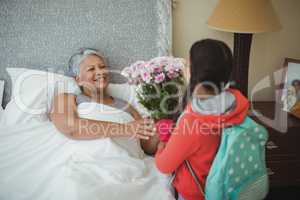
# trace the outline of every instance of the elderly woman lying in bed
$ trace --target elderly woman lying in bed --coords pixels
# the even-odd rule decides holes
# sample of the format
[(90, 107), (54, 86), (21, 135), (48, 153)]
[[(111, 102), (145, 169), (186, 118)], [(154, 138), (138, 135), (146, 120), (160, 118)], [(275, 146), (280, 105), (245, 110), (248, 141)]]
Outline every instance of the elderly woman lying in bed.
[[(76, 82), (77, 82), (81, 89), (82, 93), (78, 95), (72, 94), (59, 94), (54, 99), (53, 109), (50, 117), (58, 130), (73, 139), (88, 140), (110, 137), (119, 137), (123, 136), (128, 137), (133, 137), (141, 140), (141, 146), (146, 153), (151, 154), (155, 153), (158, 142), (158, 139), (155, 133), (154, 125), (152, 120), (146, 118), (142, 118), (134, 108), (126, 102), (117, 98), (112, 97), (107, 94), (106, 90), (109, 83), (109, 69), (105, 59), (97, 50), (91, 49), (83, 49), (71, 57), (69, 63), (71, 70), (75, 75)], [(130, 115), (135, 119), (124, 123), (116, 123), (111, 121), (90, 119), (86, 118), (81, 118), (77, 112), (80, 103), (93, 102), (111, 107), (122, 110)]]
[(165, 200), (174, 200), (167, 183), (169, 177), (159, 173), (155, 167), (154, 158), (144, 154), (155, 152), (158, 140), (154, 133), (152, 120), (142, 119), (138, 113), (126, 102), (110, 96), (105, 92), (109, 82), (109, 75), (105, 60), (96, 50), (85, 50), (72, 57), (70, 61), (72, 69), (76, 75), (76, 80), (81, 89), (81, 93), (75, 95), (77, 88), (76, 82), (70, 78), (72, 90), (68, 90), (71, 94), (60, 93), (54, 98), (50, 115), (52, 122), (33, 120), (17, 126), (0, 128), (0, 199), (21, 200), (29, 199), (36, 200), (65, 199), (79, 200), (84, 199), (94, 200), (103, 199), (117, 200), (122, 199), (129, 200), (150, 200), (154, 199)]

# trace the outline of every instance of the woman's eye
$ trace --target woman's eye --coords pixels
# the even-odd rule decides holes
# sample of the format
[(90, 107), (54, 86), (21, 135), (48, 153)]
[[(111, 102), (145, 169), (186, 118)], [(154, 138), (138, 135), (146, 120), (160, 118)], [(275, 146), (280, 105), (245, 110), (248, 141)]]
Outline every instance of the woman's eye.
[(88, 71), (93, 71), (95, 69), (93, 68), (89, 68)]

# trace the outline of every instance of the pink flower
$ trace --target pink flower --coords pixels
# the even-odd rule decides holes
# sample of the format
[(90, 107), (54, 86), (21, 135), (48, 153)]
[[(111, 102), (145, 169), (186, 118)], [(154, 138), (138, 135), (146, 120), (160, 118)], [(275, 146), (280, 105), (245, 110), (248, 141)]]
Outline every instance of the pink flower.
[(129, 83), (137, 85), (142, 84), (148, 84), (153, 82), (157, 84), (161, 83), (167, 80), (166, 79), (166, 78), (173, 79), (179, 76), (181, 76), (181, 70), (183, 69), (184, 63), (184, 59), (165, 56), (166, 57), (157, 57), (152, 59), (148, 61), (138, 61), (132, 64), (128, 67), (123, 70), (122, 74), (129, 79)]
[(146, 83), (150, 83), (152, 78), (150, 73), (147, 71), (145, 70), (141, 72), (141, 76), (142, 80)]
[(167, 72), (173, 70), (173, 71), (177, 71), (177, 72), (183, 69), (184, 65), (184, 59), (178, 58), (173, 58), (171, 59), (170, 59), (165, 68), (165, 69)]
[(175, 58), (173, 62), (173, 69), (174, 67), (176, 71), (183, 70), (184, 65), (185, 67), (185, 63), (186, 63), (184, 59), (180, 58)]
[(179, 76), (179, 73), (175, 71), (172, 70), (168, 72), (167, 75), (170, 79), (173, 79)]
[(163, 73), (159, 73), (161, 74), (156, 75), (154, 79), (155, 84), (156, 83), (160, 83), (164, 81), (165, 79), (165, 74)]
[(153, 70), (157, 73), (159, 73), (163, 71), (162, 68), (164, 66), (159, 66), (157, 67)]
[(126, 67), (122, 70), (121, 74), (126, 77), (128, 78), (132, 76), (131, 75), (132, 72), (130, 67)]
[(136, 66), (136, 69), (140, 71), (144, 70), (146, 67), (147, 63), (145, 62), (140, 61)]
[(163, 70), (163, 66), (158, 65), (154, 65), (152, 68), (154, 73), (161, 73)]
[(157, 64), (157, 63), (152, 60), (151, 60), (148, 62), (147, 63), (145, 68), (151, 73), (155, 73), (160, 72), (162, 71), (158, 65)]
[(138, 79), (141, 74), (142, 70), (143, 71), (145, 64), (145, 62), (143, 61), (138, 61), (134, 63), (130, 66), (131, 70), (131, 75), (133, 79)]

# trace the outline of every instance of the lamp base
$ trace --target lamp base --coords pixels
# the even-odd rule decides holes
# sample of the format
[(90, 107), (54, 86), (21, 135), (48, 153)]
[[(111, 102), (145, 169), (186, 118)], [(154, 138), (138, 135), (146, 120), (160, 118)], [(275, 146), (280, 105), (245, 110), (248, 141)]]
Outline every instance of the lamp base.
[(253, 34), (247, 33), (234, 33), (234, 50), (233, 54), (234, 60), (234, 64), (231, 76), (231, 80), (235, 82), (234, 87), (240, 90), (244, 96), (248, 97), (248, 83), (249, 63), (250, 51), (251, 47), (252, 39)]

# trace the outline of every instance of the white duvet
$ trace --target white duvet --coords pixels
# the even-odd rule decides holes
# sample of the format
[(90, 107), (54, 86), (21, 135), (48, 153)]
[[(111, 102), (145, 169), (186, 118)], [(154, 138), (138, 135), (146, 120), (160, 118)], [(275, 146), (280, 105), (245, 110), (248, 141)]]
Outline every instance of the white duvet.
[[(168, 200), (173, 198), (167, 184), (167, 177), (159, 173), (156, 169), (152, 158), (144, 155), (138, 140), (131, 138), (121, 137), (112, 139), (110, 138), (86, 141), (74, 140), (68, 138), (58, 131), (51, 122), (46, 122), (32, 121), (31, 123), (10, 127), (0, 127), (0, 200), (97, 200)], [(83, 103), (79, 105), (78, 110), (80, 117), (98, 120), (103, 120), (124, 123), (133, 120), (131, 116), (127, 113), (105, 105), (92, 103)]]
[(3, 109), (1, 105), (0, 106), (0, 125), (1, 123), (1, 122), (3, 115), (4, 110)]

